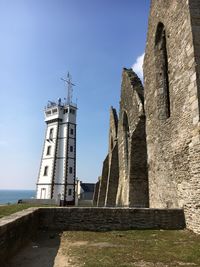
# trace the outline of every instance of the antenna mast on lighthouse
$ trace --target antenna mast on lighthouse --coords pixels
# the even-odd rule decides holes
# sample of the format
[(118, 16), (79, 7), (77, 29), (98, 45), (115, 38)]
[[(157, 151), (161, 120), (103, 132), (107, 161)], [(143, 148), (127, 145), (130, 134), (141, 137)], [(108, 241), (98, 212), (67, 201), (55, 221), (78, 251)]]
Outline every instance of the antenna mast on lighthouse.
[(74, 86), (76, 85), (72, 83), (72, 77), (68, 71), (67, 78), (68, 79), (61, 78), (61, 80), (65, 82), (67, 89), (67, 104), (71, 104), (72, 103), (73, 91), (73, 86)]
[(57, 102), (50, 101), (44, 110), (45, 116), (45, 121), (47, 126), (39, 173), (37, 184), (37, 199), (53, 199), (57, 202), (60, 201), (60, 205), (74, 205), (77, 203), (76, 180), (76, 127), (77, 105), (71, 101), (73, 101), (72, 97), (74, 84), (72, 82), (72, 78), (69, 72), (65, 77), (60, 79), (64, 82), (65, 90), (67, 89), (67, 95), (63, 104), (60, 97)]

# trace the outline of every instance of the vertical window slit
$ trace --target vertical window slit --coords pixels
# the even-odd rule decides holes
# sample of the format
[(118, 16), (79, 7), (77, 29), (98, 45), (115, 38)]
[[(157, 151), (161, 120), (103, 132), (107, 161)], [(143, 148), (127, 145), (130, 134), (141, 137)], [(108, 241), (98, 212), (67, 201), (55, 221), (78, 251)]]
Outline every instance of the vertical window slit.
[(123, 123), (124, 139), (124, 146), (125, 156), (127, 164), (128, 164), (129, 152), (129, 127), (127, 114), (128, 113), (124, 112), (123, 117)]
[(158, 99), (158, 104), (159, 118), (161, 119), (165, 119), (169, 118), (171, 114), (170, 107), (170, 98), (169, 81), (169, 77), (168, 72), (169, 74), (168, 65), (168, 55), (167, 50), (166, 33), (164, 25), (160, 22), (157, 27), (156, 37), (155, 42), (155, 52), (156, 74), (156, 82), (158, 94), (157, 93)]

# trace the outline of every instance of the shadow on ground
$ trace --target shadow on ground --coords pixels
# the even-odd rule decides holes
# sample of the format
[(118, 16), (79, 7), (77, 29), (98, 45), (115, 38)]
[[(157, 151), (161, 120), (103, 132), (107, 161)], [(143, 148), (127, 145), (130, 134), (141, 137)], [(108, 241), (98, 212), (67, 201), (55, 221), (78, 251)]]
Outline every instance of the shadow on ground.
[(12, 258), (5, 266), (6, 267), (55, 267), (55, 259), (58, 252), (60, 246), (61, 232), (49, 231), (38, 231), (36, 238), (29, 243), (17, 253), (17, 255)]

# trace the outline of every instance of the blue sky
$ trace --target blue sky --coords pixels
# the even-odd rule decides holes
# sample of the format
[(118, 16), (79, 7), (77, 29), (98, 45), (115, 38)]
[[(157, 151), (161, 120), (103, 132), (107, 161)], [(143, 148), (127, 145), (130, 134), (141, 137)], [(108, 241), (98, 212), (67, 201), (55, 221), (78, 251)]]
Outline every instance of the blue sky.
[[(0, 49), (0, 96), (1, 102), (0, 131), (0, 189), (35, 189), (42, 149), (45, 127), (43, 109), (48, 100), (55, 100), (59, 97), (64, 98), (67, 93), (61, 79), (69, 70), (76, 85), (74, 92), (74, 99), (78, 98), (77, 170), (77, 176), (84, 182), (95, 182), (101, 173), (102, 162), (107, 155), (108, 143), (109, 109), (111, 105), (119, 109), (121, 74), (123, 67), (130, 68), (144, 52), (146, 38), (149, 7), (149, 0), (0, 0), (0, 30), (1, 34)], [(136, 67), (141, 64), (141, 58)]]

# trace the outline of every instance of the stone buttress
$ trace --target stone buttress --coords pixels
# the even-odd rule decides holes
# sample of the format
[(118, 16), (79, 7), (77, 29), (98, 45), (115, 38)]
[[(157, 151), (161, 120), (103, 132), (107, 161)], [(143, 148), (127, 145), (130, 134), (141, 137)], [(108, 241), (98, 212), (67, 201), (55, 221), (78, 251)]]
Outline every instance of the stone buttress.
[(119, 183), (117, 197), (117, 206), (144, 207), (148, 207), (148, 186), (147, 163), (146, 138), (145, 133), (145, 128), (144, 99), (144, 92), (142, 84), (137, 75), (131, 69), (127, 69), (123, 69), (122, 77), (121, 96), (118, 129), (118, 144), (119, 166)]
[(118, 125), (118, 118), (116, 110), (112, 107), (111, 106), (110, 113), (110, 120), (109, 141), (109, 154), (108, 152), (109, 158), (109, 165), (108, 176), (106, 193), (105, 206), (110, 206), (112, 207), (116, 205), (116, 199), (118, 187), (119, 175), (118, 151), (117, 133)]
[(106, 192), (107, 186), (108, 177), (109, 163), (109, 155), (107, 155), (103, 163), (102, 174), (99, 181), (99, 190), (97, 202), (97, 206), (102, 207), (105, 205)]

